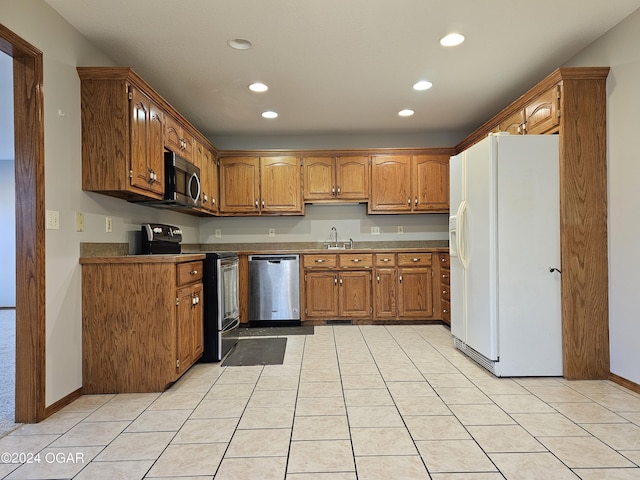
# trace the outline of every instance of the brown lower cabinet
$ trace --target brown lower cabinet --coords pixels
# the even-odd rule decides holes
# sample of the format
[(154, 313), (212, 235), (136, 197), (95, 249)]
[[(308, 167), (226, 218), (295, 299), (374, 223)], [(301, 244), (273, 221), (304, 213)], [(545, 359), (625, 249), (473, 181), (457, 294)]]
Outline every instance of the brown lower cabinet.
[(385, 253), (365, 254), (359, 253), (326, 254), (303, 254), (303, 264), (304, 284), (302, 289), (304, 304), (304, 320), (314, 321), (333, 320), (379, 321), (412, 320), (436, 320), (440, 317), (436, 312), (434, 304), (434, 286), (431, 253)]
[(83, 376), (83, 390), (84, 394), (151, 392), (161, 392), (174, 382), (199, 359), (203, 351), (202, 256), (175, 256), (103, 257), (82, 259)]

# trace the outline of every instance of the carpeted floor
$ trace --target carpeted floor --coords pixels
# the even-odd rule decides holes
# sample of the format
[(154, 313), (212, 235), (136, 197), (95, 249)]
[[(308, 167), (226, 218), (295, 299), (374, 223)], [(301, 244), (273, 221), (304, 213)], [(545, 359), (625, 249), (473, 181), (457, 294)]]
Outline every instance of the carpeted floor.
[(0, 419), (0, 437), (13, 430), (19, 425), (14, 422), (15, 414), (15, 310), (11, 309), (0, 309)]

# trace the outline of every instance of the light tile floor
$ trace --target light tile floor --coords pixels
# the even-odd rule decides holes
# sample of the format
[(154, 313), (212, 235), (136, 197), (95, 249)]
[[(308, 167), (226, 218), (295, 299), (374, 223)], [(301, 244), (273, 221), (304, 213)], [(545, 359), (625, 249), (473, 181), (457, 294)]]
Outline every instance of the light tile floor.
[(0, 464), (0, 477), (11, 479), (89, 479), (274, 480), (331, 480), (420, 479), (451, 480), (546, 479), (621, 480), (640, 479), (640, 396), (609, 381), (567, 381), (561, 378), (496, 379), (453, 348), (449, 331), (441, 325), (392, 326), (317, 326), (313, 336), (289, 336), (284, 365), (251, 367), (222, 367), (218, 364), (197, 364), (171, 388), (162, 394), (85, 395), (40, 424), (24, 425), (0, 440), (0, 451), (19, 455)]

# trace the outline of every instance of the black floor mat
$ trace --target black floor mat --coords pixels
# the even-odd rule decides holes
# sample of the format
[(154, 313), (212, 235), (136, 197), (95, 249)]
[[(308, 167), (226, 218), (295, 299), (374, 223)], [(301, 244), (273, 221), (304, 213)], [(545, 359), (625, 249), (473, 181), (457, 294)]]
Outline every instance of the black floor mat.
[(250, 339), (240, 339), (232, 351), (223, 362), (221, 366), (244, 366), (267, 365), (278, 365), (283, 363), (285, 353), (287, 338), (252, 338)]
[(238, 332), (240, 338), (260, 336), (274, 336), (297, 335), (314, 335), (314, 326), (297, 326), (287, 327), (283, 326), (281, 327), (258, 327), (240, 328)]

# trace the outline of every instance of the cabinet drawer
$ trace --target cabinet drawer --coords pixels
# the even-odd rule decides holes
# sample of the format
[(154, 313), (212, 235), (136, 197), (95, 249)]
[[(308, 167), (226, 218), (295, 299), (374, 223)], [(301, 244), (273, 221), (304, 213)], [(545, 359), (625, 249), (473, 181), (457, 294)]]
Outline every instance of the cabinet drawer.
[(333, 254), (313, 254), (311, 255), (304, 255), (303, 260), (303, 264), (304, 268), (308, 269), (313, 268), (335, 268), (337, 265), (337, 255)]
[(190, 262), (177, 264), (177, 286), (181, 286), (201, 281), (203, 276), (203, 261), (197, 261), (195, 262)]
[(442, 312), (442, 316), (444, 320), (450, 320), (450, 302), (448, 301), (442, 300), (441, 303)]
[(340, 268), (371, 268), (373, 264), (373, 254), (340, 254), (339, 257)]
[(442, 285), (450, 285), (450, 270), (448, 269), (441, 269), (441, 278), (440, 280)]
[(450, 258), (448, 254), (440, 254), (439, 257), (441, 268), (449, 268), (450, 264)]
[(450, 289), (448, 285), (441, 285), (441, 298), (444, 300), (449, 301), (450, 299)]
[(396, 258), (395, 254), (374, 254), (374, 262), (375, 266), (379, 267), (392, 266), (396, 266)]
[(432, 253), (408, 253), (406, 254), (402, 253), (398, 255), (398, 266), (431, 266), (432, 262)]

